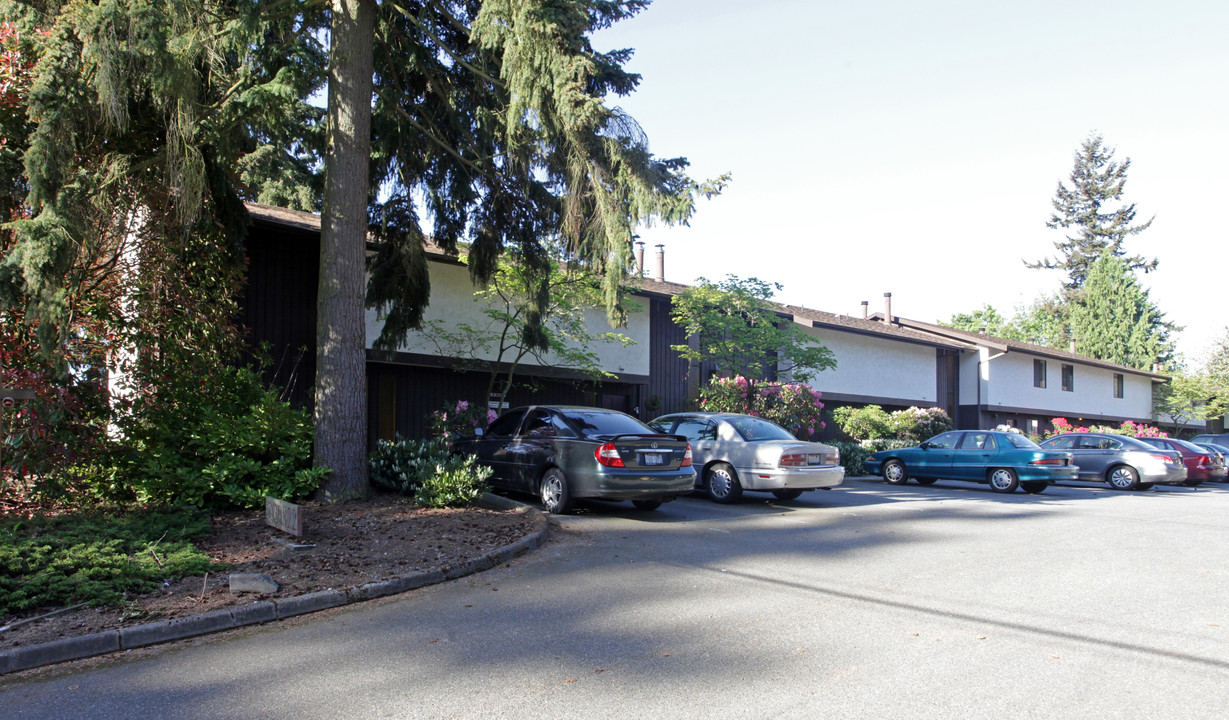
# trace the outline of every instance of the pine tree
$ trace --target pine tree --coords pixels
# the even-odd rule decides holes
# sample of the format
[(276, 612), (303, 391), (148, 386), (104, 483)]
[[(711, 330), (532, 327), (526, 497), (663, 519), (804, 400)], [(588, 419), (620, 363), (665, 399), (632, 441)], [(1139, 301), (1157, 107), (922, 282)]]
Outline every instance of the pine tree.
[(1121, 199), (1131, 162), (1129, 158), (1120, 163), (1114, 161), (1114, 149), (1103, 146), (1103, 137), (1094, 134), (1085, 139), (1075, 157), (1069, 186), (1060, 181), (1052, 204), (1054, 211), (1046, 224), (1048, 228), (1069, 231), (1064, 241), (1054, 242), (1060, 256), (1026, 264), (1029, 268), (1061, 269), (1067, 273), (1066, 290), (1078, 290), (1087, 280), (1091, 266), (1105, 250), (1125, 260), (1129, 269), (1147, 272), (1157, 267), (1157, 259), (1146, 259), (1139, 255), (1128, 255), (1123, 245), (1126, 238), (1141, 233), (1151, 225), (1152, 220), (1133, 226), (1137, 208), (1133, 202), (1111, 209), (1110, 205)]
[(1124, 259), (1115, 256), (1108, 249), (1090, 266), (1086, 283), (1074, 296), (1068, 308), (1068, 315), (1077, 353), (1133, 368), (1151, 369), (1155, 363), (1166, 361), (1172, 354), (1172, 344), (1169, 338), (1170, 327)]

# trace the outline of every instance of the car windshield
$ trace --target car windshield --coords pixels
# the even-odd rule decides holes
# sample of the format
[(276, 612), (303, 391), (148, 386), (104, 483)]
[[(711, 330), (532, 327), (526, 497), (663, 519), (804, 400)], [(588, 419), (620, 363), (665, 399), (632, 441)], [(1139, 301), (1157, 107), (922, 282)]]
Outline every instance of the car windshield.
[(655, 431), (634, 418), (621, 413), (597, 410), (580, 410), (571, 409), (562, 411), (563, 415), (587, 437), (598, 436), (611, 436), (623, 434), (651, 434)]
[(727, 421), (745, 441), (752, 442), (770, 440), (796, 440), (794, 436), (779, 425), (763, 419), (748, 416), (744, 417), (726, 418)]
[(1003, 435), (1012, 446), (1024, 449), (1039, 448), (1039, 446), (1030, 439), (1022, 434), (1012, 433), (1008, 433)]

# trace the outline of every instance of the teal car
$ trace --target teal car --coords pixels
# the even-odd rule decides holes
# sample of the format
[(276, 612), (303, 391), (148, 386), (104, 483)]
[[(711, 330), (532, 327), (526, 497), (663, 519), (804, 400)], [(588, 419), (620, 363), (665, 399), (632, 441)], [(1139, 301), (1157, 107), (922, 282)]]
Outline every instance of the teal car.
[(942, 478), (989, 484), (995, 492), (1010, 493), (1020, 488), (1029, 493), (1039, 493), (1058, 480), (1076, 480), (1078, 472), (1071, 453), (1044, 449), (1020, 433), (979, 430), (961, 430), (942, 433), (912, 448), (879, 451), (871, 454), (863, 464), (869, 474), (881, 474), (886, 482), (897, 485), (905, 484), (911, 477), (924, 486)]

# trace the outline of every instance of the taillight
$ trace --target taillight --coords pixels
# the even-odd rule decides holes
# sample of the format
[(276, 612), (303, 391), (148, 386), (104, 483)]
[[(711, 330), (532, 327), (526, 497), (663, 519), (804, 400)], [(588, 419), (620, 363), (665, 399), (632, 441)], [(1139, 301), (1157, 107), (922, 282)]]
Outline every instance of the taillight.
[(613, 443), (606, 443), (599, 447), (595, 452), (595, 457), (598, 463), (604, 466), (621, 468), (625, 467), (624, 463), (616, 447)]
[(807, 465), (806, 454), (783, 454), (779, 461), (779, 467), (803, 467)]
[(1202, 455), (1198, 457), (1198, 466), (1205, 466), (1211, 464), (1211, 458), (1207, 456)]
[(1153, 454), (1152, 457), (1160, 460), (1165, 463), (1173, 465), (1179, 464), (1171, 455), (1165, 454)]
[(692, 466), (693, 462), (692, 450), (689, 442), (686, 447), (686, 451), (680, 466), (683, 467), (687, 467)]
[(1044, 458), (1042, 459), (1038, 459), (1030, 462), (1030, 465), (1050, 465), (1061, 466), (1067, 464), (1067, 460), (1063, 458)]

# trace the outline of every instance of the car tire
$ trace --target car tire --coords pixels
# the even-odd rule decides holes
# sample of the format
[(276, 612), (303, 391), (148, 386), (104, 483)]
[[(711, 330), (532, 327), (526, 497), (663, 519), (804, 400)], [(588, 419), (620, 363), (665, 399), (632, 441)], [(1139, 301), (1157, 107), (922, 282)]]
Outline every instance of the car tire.
[(914, 478), (917, 483), (921, 485), (927, 486), (932, 485), (937, 481), (937, 478)]
[(779, 500), (787, 501), (796, 499), (802, 495), (803, 490), (799, 489), (781, 489), (772, 491), (772, 494)]
[(566, 476), (559, 468), (552, 467), (545, 472), (541, 480), (539, 492), (540, 498), (544, 508), (549, 514), (567, 514), (572, 508), (572, 501)]
[(995, 492), (1004, 493), (1013, 493), (1019, 486), (1019, 482), (1015, 471), (1010, 468), (994, 468), (989, 472), (988, 481), (991, 487)]
[(909, 476), (908, 472), (904, 464), (900, 460), (894, 459), (886, 460), (882, 469), (882, 475), (886, 483), (897, 485), (902, 485), (908, 482)]
[(1132, 467), (1128, 465), (1118, 465), (1111, 468), (1107, 471), (1106, 478), (1107, 482), (1116, 490), (1135, 490), (1139, 488), (1139, 476), (1137, 471)]
[(1043, 481), (1021, 481), (1020, 486), (1026, 493), (1037, 494), (1044, 492), (1050, 483)]
[(654, 511), (662, 505), (662, 501), (652, 500), (633, 500), (632, 503), (635, 508), (640, 511)]
[(1155, 483), (1147, 482), (1140, 482), (1137, 489), (1141, 491), (1151, 490), (1155, 485)]
[(743, 491), (733, 467), (724, 463), (717, 463), (705, 470), (705, 490), (709, 498), (715, 502), (724, 504), (733, 503), (741, 497)]

